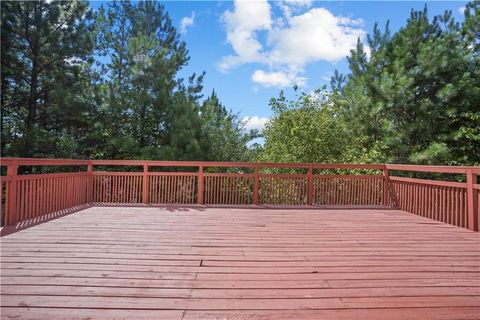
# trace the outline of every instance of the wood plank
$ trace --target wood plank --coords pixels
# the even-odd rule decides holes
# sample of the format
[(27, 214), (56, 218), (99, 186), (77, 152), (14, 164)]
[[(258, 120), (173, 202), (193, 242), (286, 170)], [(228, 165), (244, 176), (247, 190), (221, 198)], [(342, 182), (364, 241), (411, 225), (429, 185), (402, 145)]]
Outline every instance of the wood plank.
[(278, 267), (274, 266), (266, 267), (257, 267), (253, 266), (249, 267), (239, 266), (241, 267), (206, 266), (202, 263), (200, 267), (198, 262), (195, 266), (185, 266), (179, 265), (169, 266), (141, 265), (103, 264), (98, 263), (94, 264), (84, 263), (47, 263), (21, 264), (13, 262), (9, 263), (2, 262), (0, 265), (3, 270), (31, 270), (32, 274), (39, 270), (80, 270), (103, 271), (147, 272), (165, 273), (230, 274), (313, 274), (336, 273), (380, 273), (403, 272), (407, 273), (416, 272), (424, 272), (428, 273), (441, 272), (453, 272), (478, 273), (480, 270), (480, 266), (475, 265), (467, 266), (430, 266), (426, 265), (378, 266), (315, 266), (303, 266)]
[(9, 285), (3, 284), (1, 288), (1, 295), (20, 295), (65, 296), (93, 296), (138, 297), (161, 298), (181, 298), (220, 299), (224, 298), (233, 299), (302, 299), (322, 298), (367, 297), (391, 297), (454, 296), (480, 296), (480, 287), (425, 287), (363, 288), (301, 288), (285, 290), (268, 288), (264, 289), (215, 289), (159, 288), (148, 288), (116, 287), (114, 291), (111, 287), (87, 286), (31, 285)]
[(17, 307), (2, 307), (1, 319), (43, 320), (82, 320), (91, 319), (114, 320), (126, 319), (147, 320), (156, 320), (160, 319), (177, 320), (182, 320), (184, 311), (174, 310), (143, 310), (139, 313), (138, 310), (116, 309), (110, 309), (62, 308), (58, 308), (54, 309)]
[(2, 277), (2, 285), (37, 285), (82, 286), (99, 286), (149, 288), (186, 288), (209, 289), (291, 289), (311, 288), (313, 289), (320, 288), (373, 288), (418, 287), (456, 287), (467, 288), (480, 286), (480, 279), (464, 278), (466, 279), (447, 279), (443, 278), (427, 279), (376, 279), (322, 280), (300, 280), (290, 281), (278, 280), (274, 281), (270, 280), (261, 280), (245, 281), (225, 279), (220, 281), (197, 280), (151, 279), (128, 279), (104, 278), (60, 277)]
[(448, 308), (391, 308), (369, 309), (323, 310), (306, 310), (284, 311), (276, 311), (272, 310), (266, 311), (261, 311), (257, 310), (253, 311), (187, 311), (184, 316), (183, 320), (227, 319), (238, 319), (261, 320), (267, 319), (286, 320), (294, 319), (313, 320), (324, 319), (347, 320), (383, 320), (387, 319), (392, 320), (418, 319), (425, 320), (448, 320), (452, 319), (477, 320), (480, 313), (480, 307), (452, 307)]
[(190, 309), (195, 310), (261, 310), (324, 309), (386, 308), (398, 308), (409, 307), (413, 308), (428, 307), (453, 307), (457, 306), (468, 307), (475, 307), (479, 304), (480, 296), (451, 296), (395, 297), (357, 297), (330, 298), (270, 299), (207, 299), (191, 298), (187, 299), (175, 298), (108, 297), (88, 296), (69, 296), (3, 295), (2, 300), (2, 306), (9, 307), (16, 307), (71, 308), (97, 308), (120, 309), (142, 309), (155, 310), (159, 309), (178, 310)]

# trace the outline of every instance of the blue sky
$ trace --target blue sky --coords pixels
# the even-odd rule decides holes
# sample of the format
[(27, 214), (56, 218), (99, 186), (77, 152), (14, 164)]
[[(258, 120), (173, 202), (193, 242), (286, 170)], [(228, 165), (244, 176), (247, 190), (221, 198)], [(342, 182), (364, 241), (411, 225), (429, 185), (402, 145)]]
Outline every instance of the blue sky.
[[(390, 28), (393, 33), (406, 23), (412, 8), (419, 10), (427, 3), (431, 17), (450, 9), (457, 20), (462, 20), (461, 8), (467, 3), (463, 1), (439, 1), (431, 2), (409, 1), (335, 1), (287, 0), (277, 1), (257, 0), (250, 1), (167, 1), (163, 3), (187, 45), (191, 57), (188, 66), (181, 71), (180, 76), (185, 78), (193, 72), (200, 73), (206, 70), (205, 87), (205, 96), (215, 89), (222, 102), (242, 118), (250, 117), (247, 123), (249, 128), (260, 128), (272, 114), (267, 102), (282, 89), (291, 95), (293, 85), (298, 84), (307, 92), (328, 84), (331, 74), (337, 69), (344, 73), (349, 73), (345, 57), (358, 38), (365, 39), (367, 34), (371, 32), (376, 21), (382, 28), (389, 19)], [(96, 8), (100, 3), (96, 2), (91, 5)]]

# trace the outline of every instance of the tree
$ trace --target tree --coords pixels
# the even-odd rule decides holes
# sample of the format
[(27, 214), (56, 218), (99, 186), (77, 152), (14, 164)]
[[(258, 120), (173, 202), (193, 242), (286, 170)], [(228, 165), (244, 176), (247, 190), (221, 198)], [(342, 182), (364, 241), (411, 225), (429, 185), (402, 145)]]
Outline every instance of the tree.
[(361, 43), (350, 53), (349, 62), (351, 72), (345, 85), (336, 91), (335, 101), (342, 120), (352, 137), (361, 137), (361, 149), (376, 154), (375, 161), (388, 162), (445, 164), (480, 164), (480, 128), (479, 92), (478, 24), (479, 16), (477, 2), (468, 5), (465, 22), (461, 25), (454, 20), (450, 11), (429, 20), (427, 8), (421, 11), (412, 11), (406, 25), (391, 37), (388, 26), (382, 34), (375, 25), (373, 35), (368, 38), (370, 57), (368, 59)]
[(265, 141), (264, 147), (259, 157), (259, 161), (276, 162), (311, 162), (328, 163), (343, 162), (347, 160), (349, 155), (349, 144), (346, 135), (337, 121), (329, 96), (326, 92), (318, 90), (313, 94), (302, 93), (296, 100), (288, 100), (282, 91), (278, 98), (272, 98), (270, 103), (274, 116), (264, 129), (263, 134)]
[[(1, 74), (2, 92), (1, 96), (2, 118), (2, 154), (19, 155), (28, 157), (49, 154), (60, 155), (67, 149), (65, 145), (67, 141), (72, 142), (87, 124), (82, 114), (88, 113), (91, 108), (91, 99), (81, 93), (86, 91), (78, 88), (88, 81), (88, 73), (94, 42), (91, 23), (92, 13), (85, 1), (53, 2), (38, 1), (18, 2), (2, 1), (2, 43)], [(63, 142), (64, 148), (60, 150)]]
[[(163, 6), (157, 2), (141, 1), (135, 4), (128, 2), (117, 2), (109, 3), (107, 8), (101, 7), (97, 21), (98, 27), (98, 52), (107, 58), (102, 67), (103, 73), (107, 75), (103, 81), (104, 93), (104, 108), (107, 118), (114, 120), (105, 130), (107, 153), (101, 156), (110, 157), (135, 157), (163, 159), (189, 159), (201, 155), (197, 147), (199, 119), (197, 105), (202, 87), (203, 73), (199, 76), (193, 75), (185, 86), (182, 79), (176, 79), (178, 71), (186, 64), (189, 59), (185, 44), (180, 38)], [(187, 135), (184, 130), (192, 130)], [(194, 139), (187, 142), (183, 139)], [(123, 149), (127, 144), (128, 150)], [(125, 152), (118, 152), (119, 148)]]
[(203, 123), (201, 145), (207, 155), (208, 153), (208, 160), (215, 161), (247, 161), (251, 160), (253, 156), (248, 145), (251, 141), (259, 136), (258, 131), (252, 130), (248, 132), (244, 129), (244, 125), (237, 115), (228, 110), (220, 101), (215, 91), (202, 103), (200, 110), (200, 116)]

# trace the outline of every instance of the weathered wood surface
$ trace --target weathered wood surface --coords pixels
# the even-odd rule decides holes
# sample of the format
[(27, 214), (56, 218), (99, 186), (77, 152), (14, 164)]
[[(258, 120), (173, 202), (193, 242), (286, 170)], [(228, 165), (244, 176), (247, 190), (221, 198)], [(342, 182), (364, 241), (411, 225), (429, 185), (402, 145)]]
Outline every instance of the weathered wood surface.
[(1, 319), (335, 319), (480, 319), (480, 237), (477, 233), (396, 210), (360, 209), (331, 210), (210, 208), (95, 208), (88, 209), (1, 238)]

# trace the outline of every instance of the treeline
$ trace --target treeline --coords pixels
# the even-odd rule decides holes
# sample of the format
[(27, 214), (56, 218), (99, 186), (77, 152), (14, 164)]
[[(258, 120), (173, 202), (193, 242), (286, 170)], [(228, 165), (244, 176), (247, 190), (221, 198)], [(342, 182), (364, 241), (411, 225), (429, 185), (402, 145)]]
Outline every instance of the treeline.
[(259, 132), (246, 132), (238, 116), (225, 107), (214, 91), (205, 98), (202, 85), (205, 73), (193, 74), (187, 79), (179, 79), (178, 73), (189, 61), (188, 51), (163, 6), (159, 2), (141, 1), (132, 3), (120, 1), (106, 3), (94, 13), (85, 1), (1, 1), (1, 156), (78, 158), (301, 162), (375, 162), (461, 165), (480, 165), (480, 13), (478, 0), (466, 5), (463, 23), (455, 22), (450, 11), (429, 20), (427, 9), (412, 12), (404, 27), (392, 35), (387, 24), (381, 31), (377, 24), (364, 45), (359, 41), (348, 57), (350, 72), (347, 76), (335, 71), (329, 91), (324, 88), (308, 93), (299, 93), (296, 99), (288, 99), (283, 92), (269, 102), (274, 115), (263, 132), (265, 142), (263, 148), (248, 148)]
[(389, 31), (388, 23), (383, 31), (376, 25), (366, 44), (359, 42), (348, 58), (350, 74), (346, 75), (335, 72), (331, 82), (331, 91), (319, 90), (313, 93), (299, 95), (297, 100), (288, 100), (283, 93), (269, 103), (275, 115), (264, 131), (265, 145), (259, 160), (270, 161), (307, 162), (364, 162), (463, 165), (480, 165), (480, 18), (479, 1), (468, 3), (464, 12), (465, 20), (460, 24), (453, 19), (451, 11), (429, 20), (427, 9), (412, 12), (404, 27), (394, 34)]
[(168, 14), (159, 2), (150, 1), (105, 3), (97, 12), (93, 12), (86, 1), (1, 1), (1, 156), (78, 158), (206, 160), (238, 161), (252, 159), (247, 145), (258, 133), (245, 131), (239, 118), (225, 107), (214, 92), (204, 99), (202, 82), (205, 73), (193, 74), (187, 79), (179, 79), (178, 73), (189, 61), (188, 50), (174, 27)]

